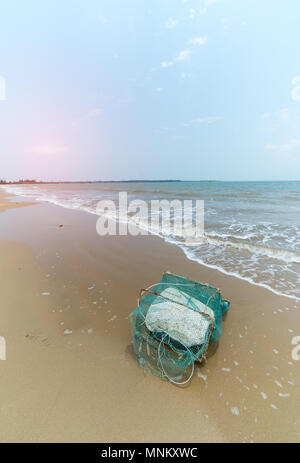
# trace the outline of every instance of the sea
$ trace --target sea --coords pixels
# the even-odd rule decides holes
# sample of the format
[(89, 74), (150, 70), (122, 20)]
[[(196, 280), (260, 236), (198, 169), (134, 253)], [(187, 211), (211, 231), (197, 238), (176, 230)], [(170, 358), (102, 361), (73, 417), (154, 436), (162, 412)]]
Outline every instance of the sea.
[[(198, 200), (204, 201), (204, 236), (202, 241), (192, 245), (187, 243), (183, 231), (181, 236), (175, 233), (172, 227), (161, 227), (154, 232), (162, 238), (182, 248), (188, 258), (203, 265), (247, 281), (252, 284), (262, 286), (280, 295), (300, 300), (300, 181), (254, 182), (232, 182), (210, 181), (189, 182), (179, 181), (165, 182), (135, 182), (87, 183), (7, 185), (3, 187), (9, 192), (30, 200), (49, 202), (66, 208), (80, 210), (95, 214), (99, 200), (111, 200), (118, 206), (119, 192), (127, 192), (128, 201), (140, 201), (150, 204), (154, 200), (193, 200), (193, 205)], [(149, 216), (146, 221), (131, 214), (114, 219), (133, 221), (144, 231), (150, 225)]]

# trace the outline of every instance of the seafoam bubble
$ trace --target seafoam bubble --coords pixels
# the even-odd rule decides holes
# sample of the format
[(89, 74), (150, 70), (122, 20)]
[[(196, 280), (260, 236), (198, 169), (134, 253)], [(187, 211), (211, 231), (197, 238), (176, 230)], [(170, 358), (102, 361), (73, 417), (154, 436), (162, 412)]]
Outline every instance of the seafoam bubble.
[(283, 388), (283, 385), (277, 380), (274, 381), (277, 386), (281, 388)]
[(236, 416), (239, 416), (240, 414), (239, 408), (236, 406), (235, 406), (231, 408), (231, 413)]
[(72, 334), (72, 330), (71, 329), (67, 329), (65, 330), (64, 331), (64, 335), (68, 335)]

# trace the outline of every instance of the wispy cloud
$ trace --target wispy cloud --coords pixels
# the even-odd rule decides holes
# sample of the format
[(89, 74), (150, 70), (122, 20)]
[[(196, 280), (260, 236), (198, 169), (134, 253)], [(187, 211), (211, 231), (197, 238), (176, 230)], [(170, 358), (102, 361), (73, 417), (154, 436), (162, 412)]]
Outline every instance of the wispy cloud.
[(200, 14), (204, 14), (208, 12), (207, 11), (209, 7), (217, 2), (217, 0), (203, 0), (202, 5), (201, 5), (199, 10)]
[(196, 14), (196, 12), (195, 8), (190, 8), (189, 13), (189, 19), (192, 19), (190, 20), (194, 19), (194, 18)]
[(296, 101), (300, 100), (300, 76), (295, 76), (292, 80), (292, 85), (294, 85), (294, 87), (291, 92), (291, 96), (292, 100)]
[(290, 118), (290, 113), (288, 108), (283, 108), (278, 111), (271, 113), (264, 113), (260, 115), (260, 118), (265, 121), (272, 122), (288, 122)]
[(298, 139), (293, 139), (288, 142), (289, 143), (283, 144), (267, 144), (265, 148), (271, 151), (282, 152), (282, 153), (294, 151), (295, 150), (300, 153), (300, 140)]
[(179, 52), (179, 53), (175, 58), (176, 61), (185, 61), (189, 59), (192, 52), (190, 49), (186, 49)]
[(207, 42), (208, 38), (207, 36), (198, 36), (200, 37), (196, 37), (188, 41), (190, 42), (187, 42), (191, 45), (198, 46), (204, 45)]
[(158, 87), (157, 89), (156, 87), (156, 92), (160, 93), (163, 92), (164, 89), (160, 87)]
[(180, 75), (181, 78), (184, 79), (190, 78), (192, 75), (189, 73), (182, 72)]
[(175, 62), (183, 62), (188, 60), (191, 54), (192, 53), (190, 49), (186, 49), (181, 51), (180, 51), (176, 57), (172, 60), (168, 61), (162, 61), (161, 63), (161, 67), (164, 68), (170, 67), (174, 65)]
[(199, 117), (183, 124), (186, 127), (188, 127), (199, 124), (212, 124), (223, 119), (223, 117), (217, 116), (206, 116), (202, 117)]
[(270, 119), (271, 115), (271, 113), (264, 113), (260, 115), (260, 117), (262, 120), (266, 120)]
[(168, 29), (172, 29), (176, 27), (178, 25), (179, 21), (175, 19), (171, 18), (169, 18), (166, 23), (166, 28)]
[(161, 63), (161, 67), (164, 68), (166, 68), (174, 65), (175, 64), (171, 61), (162, 61)]
[[(174, 65), (175, 62), (184, 62), (188, 60), (191, 56), (193, 53), (190, 47), (180, 51), (173, 59), (169, 61), (165, 61), (161, 62), (161, 67), (166, 68)], [(200, 46), (204, 45), (207, 42), (208, 38), (207, 36), (199, 36), (197, 37), (193, 37), (195, 38), (189, 40), (188, 43), (191, 47)]]
[[(200, 4), (199, 6), (198, 4), (196, 8), (192, 7), (190, 7), (189, 12), (189, 19), (193, 20), (196, 16), (198, 14), (202, 15), (206, 14), (210, 6), (216, 3), (218, 1), (216, 0), (203, 0), (197, 3), (201, 3)], [(188, 3), (187, 1), (183, 1), (183, 3)]]
[(227, 30), (229, 27), (229, 23), (228, 18), (224, 17), (220, 19), (220, 22), (223, 27), (223, 28)]

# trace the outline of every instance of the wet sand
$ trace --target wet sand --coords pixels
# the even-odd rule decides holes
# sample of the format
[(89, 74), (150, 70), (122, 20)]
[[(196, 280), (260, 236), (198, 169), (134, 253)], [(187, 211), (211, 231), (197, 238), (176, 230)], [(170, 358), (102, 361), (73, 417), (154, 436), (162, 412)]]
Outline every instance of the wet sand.
[[(16, 197), (5, 198), (0, 190), (0, 278), (1, 295), (0, 334), (6, 339), (7, 359), (0, 362), (1, 375), (0, 390), (1, 403), (0, 442), (20, 441), (33, 442), (59, 441), (146, 442), (257, 442), (300, 441), (300, 362), (292, 360), (292, 337), (300, 335), (299, 304), (294, 300), (278, 296), (265, 289), (200, 265), (187, 259), (179, 248), (153, 236), (101, 237), (96, 234), (96, 216), (47, 204), (20, 203), (17, 208), (12, 207)], [(231, 300), (231, 307), (224, 323), (218, 350), (201, 367), (197, 366), (192, 382), (183, 389), (144, 373), (139, 366), (132, 348), (128, 314), (135, 308), (140, 288), (155, 283), (166, 270), (207, 282), (221, 289), (224, 298)]]

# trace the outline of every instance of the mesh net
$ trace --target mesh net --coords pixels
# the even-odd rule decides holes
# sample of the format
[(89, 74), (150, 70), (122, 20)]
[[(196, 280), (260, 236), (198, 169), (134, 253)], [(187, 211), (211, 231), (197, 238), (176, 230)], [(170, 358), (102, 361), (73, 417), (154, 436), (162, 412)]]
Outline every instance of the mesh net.
[[(192, 377), (194, 361), (204, 359), (210, 341), (216, 341), (220, 338), (222, 331), (222, 314), (227, 311), (230, 303), (222, 298), (219, 290), (211, 286), (183, 277), (168, 273), (164, 273), (160, 282), (146, 289), (141, 291), (138, 307), (129, 316), (132, 332), (133, 344), (141, 367), (149, 373), (165, 378), (176, 384), (184, 384)], [(192, 369), (188, 376), (190, 366)]]

